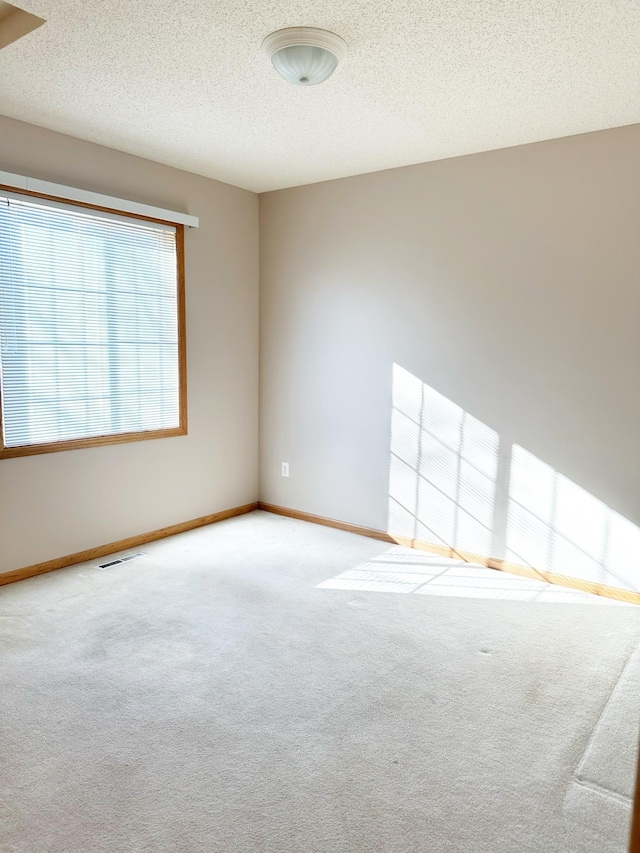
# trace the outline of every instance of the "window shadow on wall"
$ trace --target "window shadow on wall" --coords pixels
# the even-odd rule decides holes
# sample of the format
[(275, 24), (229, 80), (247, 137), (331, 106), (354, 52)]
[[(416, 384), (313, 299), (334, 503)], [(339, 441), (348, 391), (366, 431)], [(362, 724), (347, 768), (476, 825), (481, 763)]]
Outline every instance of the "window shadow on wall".
[(640, 529), (592, 495), (520, 446), (514, 445), (512, 449), (506, 536), (506, 560), (589, 581), (630, 590), (640, 589)]
[(389, 532), (404, 539), (431, 542), (452, 548), (490, 555), (492, 550), (499, 438), (495, 431), (398, 365), (394, 365), (388, 527)]
[[(542, 581), (547, 573), (629, 591), (640, 591), (640, 528), (519, 445), (501, 449), (501, 439), (497, 432), (400, 366), (394, 364), (390, 458), (388, 532), (402, 545), (431, 545), (449, 550), (452, 558), (463, 552), (480, 556), (507, 569), (509, 563), (535, 570)], [(502, 507), (496, 504), (497, 495), (501, 495)]]

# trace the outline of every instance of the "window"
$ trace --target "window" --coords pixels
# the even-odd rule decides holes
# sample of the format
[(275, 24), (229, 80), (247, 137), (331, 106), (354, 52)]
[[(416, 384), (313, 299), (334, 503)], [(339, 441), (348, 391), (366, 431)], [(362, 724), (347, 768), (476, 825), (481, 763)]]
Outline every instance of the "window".
[(186, 434), (186, 371), (184, 313), (183, 226), (0, 190), (0, 395), (1, 431), (0, 458), (127, 441)]

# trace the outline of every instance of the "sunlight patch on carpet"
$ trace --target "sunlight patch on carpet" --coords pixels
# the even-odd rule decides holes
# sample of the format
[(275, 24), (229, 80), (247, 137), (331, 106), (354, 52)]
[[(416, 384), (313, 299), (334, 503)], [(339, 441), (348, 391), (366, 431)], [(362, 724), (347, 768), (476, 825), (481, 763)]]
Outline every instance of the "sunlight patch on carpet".
[(316, 588), (407, 594), (413, 593), (425, 595), (554, 603), (570, 603), (617, 606), (631, 606), (619, 601), (594, 595), (452, 559), (428, 554), (415, 549), (399, 546), (393, 546), (380, 555), (319, 584)]

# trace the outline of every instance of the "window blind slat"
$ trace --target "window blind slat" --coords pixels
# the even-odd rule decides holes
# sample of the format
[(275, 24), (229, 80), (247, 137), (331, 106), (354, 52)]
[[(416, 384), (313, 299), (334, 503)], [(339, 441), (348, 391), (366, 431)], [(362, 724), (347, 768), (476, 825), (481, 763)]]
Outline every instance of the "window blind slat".
[(76, 439), (179, 427), (179, 378), (176, 234), (172, 227), (66, 205), (0, 194), (0, 387), (4, 446), (8, 448)]

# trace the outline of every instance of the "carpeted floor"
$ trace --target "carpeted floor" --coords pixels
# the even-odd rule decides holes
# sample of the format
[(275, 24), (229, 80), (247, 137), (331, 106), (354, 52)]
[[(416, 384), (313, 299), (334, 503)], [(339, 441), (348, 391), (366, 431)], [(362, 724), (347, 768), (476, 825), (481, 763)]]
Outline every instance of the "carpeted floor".
[[(88, 563), (0, 589), (0, 852), (5, 853), (239, 853), (245, 851), (281, 853), (616, 853), (624, 849), (638, 712), (640, 607), (590, 604), (575, 596), (557, 599), (508, 593), (490, 578), (465, 581), (465, 573), (444, 564), (436, 574), (421, 559), (385, 549), (380, 542), (263, 513), (256, 513), (145, 546), (143, 558), (102, 571)], [(374, 584), (407, 583), (403, 596)], [(400, 574), (431, 576), (426, 582), (397, 581)]]

